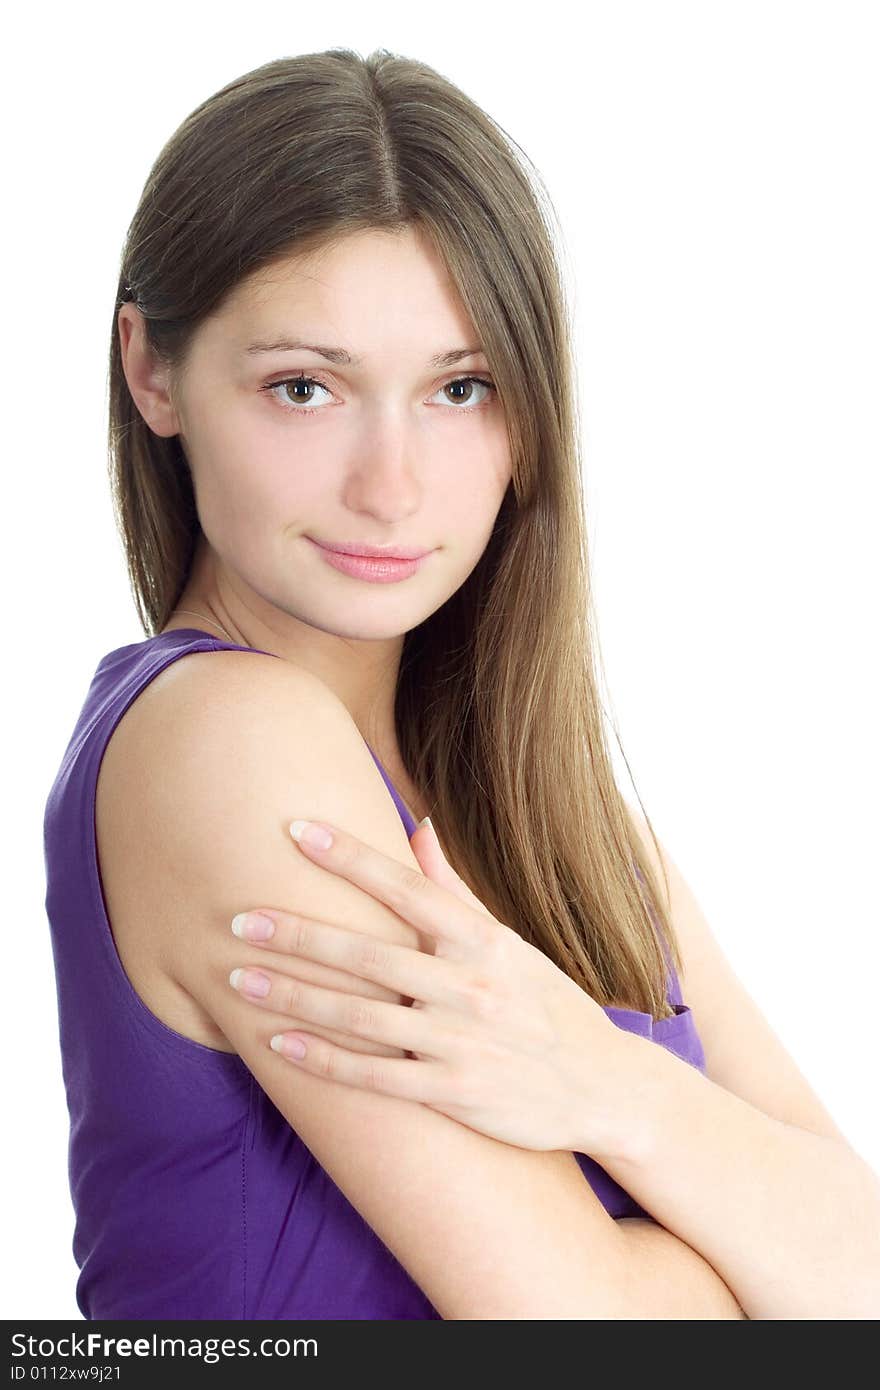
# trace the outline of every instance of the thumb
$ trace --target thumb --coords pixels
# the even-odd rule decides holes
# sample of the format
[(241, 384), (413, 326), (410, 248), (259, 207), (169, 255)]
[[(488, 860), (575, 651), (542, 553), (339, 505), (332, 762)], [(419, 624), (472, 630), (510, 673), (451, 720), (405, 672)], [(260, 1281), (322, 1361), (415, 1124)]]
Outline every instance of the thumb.
[(425, 817), (418, 825), (409, 840), (424, 875), (457, 895), (471, 907), (488, 915), (487, 910), (447, 860), (430, 817)]

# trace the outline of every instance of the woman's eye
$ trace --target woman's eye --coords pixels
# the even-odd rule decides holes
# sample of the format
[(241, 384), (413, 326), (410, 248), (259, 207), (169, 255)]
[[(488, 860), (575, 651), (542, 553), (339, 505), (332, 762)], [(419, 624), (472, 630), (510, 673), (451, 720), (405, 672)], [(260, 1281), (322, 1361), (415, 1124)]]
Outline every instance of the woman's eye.
[[(261, 388), (275, 397), (285, 410), (300, 414), (319, 413), (320, 407), (316, 408), (312, 403), (315, 389), (330, 397), (330, 391), (317, 379), (302, 375), (269, 384)], [(436, 394), (453, 392), (452, 396), (446, 395), (446, 403), (451, 404), (462, 413), (477, 409), (487, 403), (497, 389), (489, 379), (467, 375), (448, 382)], [(486, 394), (473, 405), (474, 387)]]
[[(440, 388), (440, 392), (447, 392), (452, 389), (467, 388), (467, 394), (463, 397), (457, 395), (452, 398), (454, 404), (459, 405), (463, 399), (466, 410), (474, 410), (487, 403), (496, 388), (492, 382), (484, 378), (471, 376), (453, 379)], [(476, 405), (471, 404), (474, 386), (480, 388), (486, 393), (482, 400), (478, 400)]]
[[(314, 409), (305, 393), (307, 389), (317, 388), (329, 395), (328, 389), (315, 379), (302, 375), (270, 384), (263, 388), (271, 395), (283, 390), (285, 397), (275, 396), (284, 409), (292, 409), (301, 413), (314, 413)], [(303, 410), (304, 405), (309, 408)]]

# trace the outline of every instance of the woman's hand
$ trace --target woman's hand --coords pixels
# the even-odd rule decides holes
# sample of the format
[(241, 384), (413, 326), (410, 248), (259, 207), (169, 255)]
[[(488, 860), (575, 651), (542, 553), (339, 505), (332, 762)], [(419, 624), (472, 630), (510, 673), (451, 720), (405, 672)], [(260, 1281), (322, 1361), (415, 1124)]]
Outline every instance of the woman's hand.
[[(324, 850), (297, 839), (310, 862), (342, 876), (389, 907), (433, 944), (433, 953), (379, 941), (372, 936), (272, 908), (254, 909), (274, 923), (271, 949), (328, 965), (400, 993), (413, 1004), (390, 1003), (298, 982), (294, 986), (296, 1019), (311, 1018), (334, 1030), (402, 1049), (410, 1055), (395, 1059), (348, 1050), (320, 1037), (299, 1032), (276, 1035), (271, 1045), (293, 1061), (287, 1045), (296, 1038), (305, 1044), (305, 1055), (294, 1064), (336, 1081), (414, 1100), (501, 1141), (536, 1150), (580, 1150), (596, 1158), (619, 1151), (617, 1114), (628, 1083), (627, 1037), (592, 998), (543, 953), (493, 917), (447, 862), (432, 826), (424, 824), (410, 838), (422, 875), (334, 827), (332, 845)], [(276, 1013), (293, 1012), (290, 977), (258, 967), (269, 979), (269, 993), (251, 1001)], [(237, 933), (258, 944), (241, 925), (246, 916), (236, 917)], [(232, 972), (239, 987), (245, 972)]]

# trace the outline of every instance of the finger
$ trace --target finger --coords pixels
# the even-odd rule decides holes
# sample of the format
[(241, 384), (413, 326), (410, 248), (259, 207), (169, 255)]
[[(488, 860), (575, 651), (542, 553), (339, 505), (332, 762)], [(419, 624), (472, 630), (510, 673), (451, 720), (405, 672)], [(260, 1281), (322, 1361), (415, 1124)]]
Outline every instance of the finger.
[(408, 1006), (388, 1003), (324, 988), (262, 970), (237, 968), (229, 975), (229, 983), (242, 997), (272, 1012), (327, 1026), (332, 1030), (433, 1057), (438, 1055), (438, 1026), (436, 1016), (419, 1011), (413, 1012)]
[[(477, 912), (460, 898), (415, 870), (381, 853), (357, 838), (323, 822), (293, 821), (288, 829), (308, 858), (345, 878), (387, 905), (402, 918), (434, 938), (464, 949), (484, 943), (495, 922), (494, 918)], [(309, 843), (304, 835), (309, 828), (316, 828), (331, 836), (331, 845), (322, 848)]]
[[(444, 1071), (437, 1062), (426, 1062), (421, 1060), (386, 1058), (351, 1052), (322, 1038), (309, 1035), (281, 1033), (273, 1036), (269, 1045), (283, 1057), (298, 1067), (322, 1077), (367, 1090), (429, 1104), (441, 1104), (448, 1087)], [(299, 1038), (306, 1049), (304, 1057), (290, 1055), (285, 1051), (289, 1038)]]
[[(258, 909), (258, 915), (267, 917), (273, 922), (275, 930), (270, 940), (272, 951), (292, 955), (332, 967), (359, 978), (380, 984), (410, 999), (459, 1010), (469, 997), (469, 987), (461, 965), (449, 959), (432, 955), (424, 951), (381, 940), (372, 935), (275, 909)], [(233, 931), (247, 941), (247, 914), (240, 914), (233, 920)]]
[(445, 852), (430, 818), (426, 818), (417, 826), (410, 839), (410, 845), (419, 864), (429, 878), (450, 890), (481, 914), (491, 917), (492, 915), (446, 858)]

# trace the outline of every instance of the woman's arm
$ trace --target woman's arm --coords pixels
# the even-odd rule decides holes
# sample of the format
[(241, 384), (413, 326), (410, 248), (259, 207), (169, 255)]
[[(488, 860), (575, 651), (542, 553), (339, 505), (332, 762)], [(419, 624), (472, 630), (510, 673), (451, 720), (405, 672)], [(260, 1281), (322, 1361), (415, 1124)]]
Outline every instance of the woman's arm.
[(752, 1319), (823, 1318), (876, 1319), (880, 1314), (880, 1183), (869, 1165), (843, 1141), (807, 1131), (765, 1114), (662, 1047), (635, 1035), (626, 1035), (633, 1052), (630, 1086), (624, 1089), (632, 1111), (628, 1128), (633, 1146), (626, 1157), (602, 1157), (603, 1168), (657, 1221), (698, 1251), (720, 1272)]
[(701, 1255), (672, 1233), (651, 1219), (630, 1217), (616, 1221), (628, 1247), (625, 1260), (629, 1281), (625, 1299), (628, 1306), (640, 1311), (627, 1316), (649, 1319), (749, 1320), (726, 1284)]
[(660, 1270), (604, 1210), (571, 1152), (526, 1150), (482, 1135), (429, 1108), (299, 1071), (270, 1049), (268, 1038), (291, 1019), (254, 1010), (228, 986), (229, 970), (248, 963), (251, 951), (229, 931), (232, 915), (258, 901), (323, 917), (390, 941), (417, 944), (416, 932), (380, 902), (315, 868), (291, 846), (285, 827), (294, 816), (345, 821), (354, 834), (417, 868), (399, 817), (350, 718), (321, 684), (286, 664), (252, 653), (219, 652), (181, 657), (169, 682), (159, 677), (127, 713), (105, 787), (112, 810), (101, 855), (138, 877), (127, 932), (151, 932), (168, 974), (205, 1007), (290, 1126), (446, 1319), (599, 1319), (699, 1316), (700, 1295), (693, 1262)]

